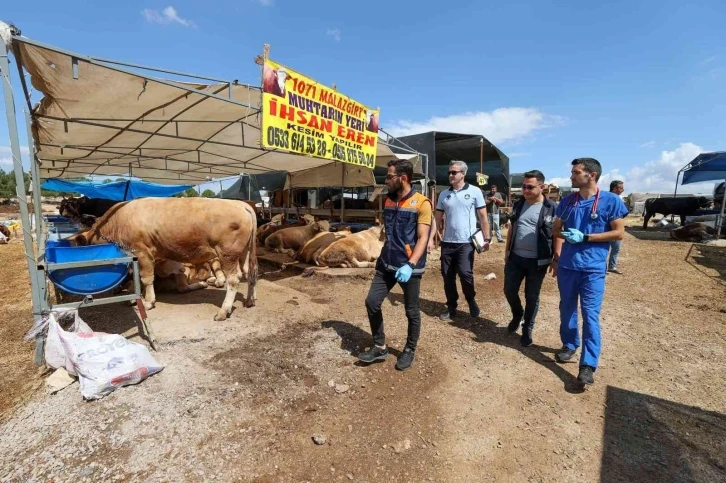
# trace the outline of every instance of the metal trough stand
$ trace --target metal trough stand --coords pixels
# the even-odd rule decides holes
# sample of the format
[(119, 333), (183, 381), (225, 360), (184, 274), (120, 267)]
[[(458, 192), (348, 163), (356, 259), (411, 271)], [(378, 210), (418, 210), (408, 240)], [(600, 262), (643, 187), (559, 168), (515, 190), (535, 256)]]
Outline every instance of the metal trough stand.
[(134, 294), (122, 295), (94, 299), (93, 295), (86, 295), (82, 301), (52, 305), (48, 302), (48, 310), (59, 309), (77, 309), (83, 307), (87, 307), (129, 301), (135, 301), (139, 312), (139, 321), (137, 321), (137, 325), (139, 333), (149, 344), (153, 350), (158, 351), (158, 346), (141, 297), (141, 288), (139, 270), (137, 257), (131, 256), (121, 257), (103, 260), (93, 260), (72, 262), (56, 263), (45, 262), (45, 265), (39, 265), (38, 269), (46, 273), (53, 270), (77, 268), (82, 268), (114, 265), (124, 263), (131, 263), (133, 267), (134, 289)]

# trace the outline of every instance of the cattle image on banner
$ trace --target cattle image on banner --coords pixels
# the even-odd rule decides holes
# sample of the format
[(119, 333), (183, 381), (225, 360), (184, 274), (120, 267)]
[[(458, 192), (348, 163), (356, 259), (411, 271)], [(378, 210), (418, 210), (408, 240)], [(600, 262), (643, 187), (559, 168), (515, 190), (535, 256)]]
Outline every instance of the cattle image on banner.
[(373, 169), (375, 163), (380, 115), (379, 111), (359, 103), (301, 74), (267, 59), (263, 66), (262, 147), (280, 150), (362, 166)]

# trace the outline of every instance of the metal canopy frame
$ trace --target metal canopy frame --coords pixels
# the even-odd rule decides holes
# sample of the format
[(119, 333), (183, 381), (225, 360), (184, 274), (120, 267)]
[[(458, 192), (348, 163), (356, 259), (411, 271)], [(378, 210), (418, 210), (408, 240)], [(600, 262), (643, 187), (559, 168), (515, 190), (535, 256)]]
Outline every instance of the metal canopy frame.
[[(48, 263), (45, 259), (45, 233), (41, 205), (39, 154), (43, 147), (88, 151), (88, 154), (102, 152), (111, 156), (104, 166), (127, 167), (131, 177), (134, 166), (143, 167), (143, 161), (156, 158), (144, 155), (143, 143), (132, 148), (107, 145), (103, 148), (96, 146), (58, 146), (38, 142), (32, 128), (39, 119), (51, 119), (63, 122), (67, 130), (69, 124), (85, 124), (117, 131), (127, 131), (154, 136), (170, 137), (158, 132), (122, 127), (103, 123), (120, 122), (134, 123), (141, 121), (175, 125), (175, 138), (200, 143), (194, 150), (167, 149), (171, 154), (164, 157), (168, 161), (185, 163), (188, 167), (185, 171), (150, 168), (160, 172), (160, 177), (144, 177), (149, 179), (174, 180), (173, 174), (185, 176), (185, 181), (207, 182), (213, 166), (217, 172), (236, 174), (242, 169), (258, 172), (271, 171), (262, 164), (252, 162), (273, 151), (244, 144), (244, 126), (260, 129), (245, 120), (260, 113), (260, 108), (232, 98), (232, 86), (242, 85), (252, 90), (262, 90), (258, 87), (226, 80), (83, 55), (35, 41), (21, 36), (19, 30), (11, 27), (10, 50), (4, 40), (0, 38), (0, 70), (16, 185), (16, 194), (19, 200), (25, 253), (30, 279), (34, 323), (38, 325), (50, 310), (86, 307), (126, 301), (138, 301), (141, 323), (139, 332), (155, 347), (155, 341), (140, 299), (141, 290), (137, 259), (132, 256), (113, 259), (66, 263)], [(59, 118), (36, 113), (33, 109), (19, 47), (20, 42), (71, 56), (73, 63), (73, 76), (78, 77), (78, 60), (141, 78), (146, 82), (155, 82), (204, 96), (189, 108), (209, 97), (248, 108), (253, 111), (234, 121), (204, 121), (224, 126), (206, 139), (179, 135), (179, 123), (200, 122), (190, 120), (114, 119)], [(133, 265), (134, 294), (97, 298), (86, 296), (82, 301), (52, 305), (49, 296), (47, 272), (59, 269), (112, 265), (127, 261)], [(25, 187), (14, 95), (12, 87), (9, 56), (11, 52), (15, 58), (25, 103), (23, 110), (25, 116), (30, 158), (30, 173), (32, 181), (33, 217), (36, 223), (32, 223)], [(136, 69), (222, 83), (224, 87), (208, 92), (180, 83), (147, 75), (130, 69)], [(203, 145), (232, 145), (261, 152), (250, 160), (241, 160), (204, 151)], [(220, 130), (237, 123), (241, 125), (241, 144), (223, 143), (211, 140)], [(49, 161), (52, 165), (66, 163), (61, 173), (71, 173), (86, 176), (93, 175), (95, 171), (74, 170), (71, 166), (102, 167), (97, 163), (73, 161)], [(199, 161), (201, 152), (231, 161), (222, 167)], [(44, 337), (37, 337), (35, 363), (43, 364)], [(197, 151), (198, 161), (177, 159), (173, 156)], [(227, 97), (219, 95), (226, 89), (229, 93)], [(34, 228), (36, 233), (35, 244), (31, 232)], [(163, 177), (162, 173), (172, 173), (172, 177)]]
[[(12, 156), (21, 216), (25, 253), (30, 277), (34, 322), (39, 323), (52, 306), (49, 301), (47, 271), (50, 267), (44, 260), (45, 247), (44, 224), (41, 208), (40, 169), (43, 148), (74, 149), (87, 152), (84, 158), (96, 153), (108, 154), (104, 164), (78, 159), (45, 161), (53, 168), (58, 167), (62, 174), (93, 175), (103, 166), (118, 168), (128, 167), (128, 175), (132, 177), (134, 168), (147, 169), (158, 174), (142, 178), (157, 181), (179, 181), (204, 183), (214, 179), (236, 176), (242, 171), (251, 174), (262, 173), (275, 170), (264, 166), (264, 156), (279, 151), (245, 144), (245, 127), (261, 130), (247, 121), (250, 117), (261, 115), (260, 107), (233, 98), (233, 86), (242, 86), (252, 91), (261, 91), (260, 87), (241, 83), (236, 80), (226, 80), (80, 54), (23, 37), (18, 29), (10, 25), (10, 39), (0, 39), (0, 67)], [(192, 93), (203, 97), (169, 119), (140, 118), (135, 119), (81, 118), (58, 118), (35, 112), (26, 80), (20, 44), (27, 44), (71, 57), (73, 79), (79, 79), (79, 61), (137, 77), (147, 82), (153, 82), (185, 91), (177, 100)], [(252, 110), (240, 118), (230, 121), (203, 120), (204, 122), (220, 124), (221, 128), (205, 139), (179, 135), (179, 124), (202, 121), (174, 119), (205, 99), (214, 99)], [(33, 128), (40, 119), (50, 119), (64, 123), (65, 130), (74, 124), (95, 126), (109, 130), (109, 139), (104, 144), (91, 146), (43, 144), (36, 139)], [(29, 150), (36, 238), (34, 245), (31, 231), (33, 227), (27, 201), (16, 116), (15, 102), (11, 80), (9, 53), (15, 57), (22, 88)], [(165, 163), (164, 169), (143, 165), (146, 161), (163, 157), (144, 155), (144, 145), (152, 136), (171, 137), (200, 144), (192, 149), (147, 148), (170, 153), (163, 156)], [(94, 300), (89, 297), (81, 302), (56, 306), (60, 308), (95, 305), (125, 300), (137, 300), (146, 335), (154, 341), (140, 302), (140, 287), (137, 263), (134, 259), (134, 282), (136, 294)], [(151, 72), (220, 83), (213, 92), (197, 89), (192, 85), (151, 76)], [(260, 153), (248, 159), (240, 159), (211, 152), (203, 147), (215, 145), (230, 146), (256, 151)], [(137, 146), (115, 146), (112, 141), (119, 133), (127, 131), (150, 136)], [(228, 143), (211, 140), (220, 132), (235, 124), (240, 124), (240, 143)], [(428, 156), (415, 150), (396, 139), (392, 146), (399, 151), (415, 154), (424, 159), (425, 178), (428, 182)], [(141, 121), (163, 125), (155, 130), (138, 129), (130, 126)], [(201, 160), (202, 154), (227, 160), (223, 165), (208, 164)], [(37, 338), (36, 343), (36, 363), (41, 363), (43, 358), (43, 339)], [(180, 159), (176, 156), (197, 152), (197, 160)], [(174, 135), (158, 132), (167, 125), (174, 125)], [(186, 169), (169, 169), (168, 162), (186, 164)], [(126, 128), (111, 124), (111, 122), (128, 122)], [(382, 131), (386, 136), (384, 143), (388, 144), (393, 137)], [(91, 172), (83, 171), (84, 167), (96, 167)], [(98, 262), (89, 262), (86, 266), (95, 266)], [(334, 165), (346, 163), (330, 161)], [(266, 45), (263, 56), (269, 51)]]

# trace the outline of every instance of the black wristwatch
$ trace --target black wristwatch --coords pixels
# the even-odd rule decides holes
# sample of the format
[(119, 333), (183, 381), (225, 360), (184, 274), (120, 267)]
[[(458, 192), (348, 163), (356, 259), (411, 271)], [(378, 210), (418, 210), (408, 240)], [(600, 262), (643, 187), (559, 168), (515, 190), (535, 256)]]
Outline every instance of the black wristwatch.
[(414, 263), (410, 262), (411, 261), (407, 262), (407, 264), (411, 269), (415, 269), (416, 267)]
[(588, 234), (585, 234), (583, 238), (583, 242), (588, 242), (591, 240), (589, 240), (590, 238)]

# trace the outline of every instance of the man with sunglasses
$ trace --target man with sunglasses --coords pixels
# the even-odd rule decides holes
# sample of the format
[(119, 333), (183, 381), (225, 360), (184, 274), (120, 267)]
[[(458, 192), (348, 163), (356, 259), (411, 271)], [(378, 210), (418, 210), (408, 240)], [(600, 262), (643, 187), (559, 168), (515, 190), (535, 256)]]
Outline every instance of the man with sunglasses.
[[(488, 234), (489, 230), (486, 207), (481, 189), (464, 182), (468, 165), (462, 161), (450, 161), (448, 174), (451, 186), (440, 193), (435, 213), (436, 226), (441, 228), (444, 215), (446, 216), (441, 246), (441, 269), (444, 282), (447, 310), (439, 316), (441, 320), (448, 321), (456, 316), (459, 295), (457, 290), (456, 281), (457, 273), (461, 282), (462, 290), (469, 307), (471, 317), (479, 317), (480, 310), (475, 300), (476, 295), (473, 276), (474, 250), (471, 237), (477, 230), (477, 216), (481, 225), (482, 232)], [(485, 238), (484, 251), (489, 248), (490, 239)]]
[(385, 337), (382, 312), (382, 303), (392, 288), (398, 283), (403, 291), (405, 311), (408, 322), (408, 335), (406, 345), (398, 357), (396, 369), (405, 371), (413, 364), (421, 325), (419, 298), (421, 278), (425, 269), (427, 247), (433, 236), (435, 227), (431, 227), (433, 220), (431, 202), (427, 197), (414, 191), (411, 185), (413, 177), (413, 164), (407, 160), (389, 161), (386, 182), (388, 193), (384, 208), (385, 242), (377, 262), (375, 275), (365, 302), (374, 344), (365, 352), (359, 354), (360, 362), (371, 363), (385, 359), (389, 353)]
[(572, 187), (580, 190), (564, 198), (557, 208), (553, 230), (554, 236), (565, 240), (560, 253), (555, 253), (555, 260), (559, 260), (557, 270), (557, 278), (560, 295), (560, 335), (564, 347), (554, 357), (559, 363), (572, 361), (581, 342), (578, 327), (578, 298), (583, 320), (583, 348), (579, 364), (578, 382), (584, 386), (593, 384), (601, 350), (600, 324), (599, 319), (604, 296), (608, 253), (611, 241), (622, 240), (624, 232), (624, 219), (628, 211), (621, 199), (614, 193), (601, 191), (597, 185), (602, 169), (601, 164), (593, 158), (579, 158), (572, 161), (571, 176)]
[(501, 233), (500, 222), (500, 206), (504, 204), (504, 200), (496, 185), (491, 185), (489, 194), (486, 198), (486, 204), (488, 223), (490, 227), (490, 230), (484, 233), (488, 233), (490, 240), (495, 235), (499, 243), (503, 242)]
[[(512, 319), (508, 327), (509, 333), (515, 333), (523, 322), (521, 340), (521, 345), (527, 347), (533, 345), (532, 334), (539, 304), (540, 290), (548, 269), (556, 276), (557, 262), (553, 262), (554, 253), (560, 251), (562, 240), (553, 237), (553, 227), (555, 216), (556, 204), (544, 196), (543, 189), (545, 178), (542, 172), (535, 170), (524, 173), (522, 189), (523, 197), (515, 203), (512, 210), (511, 227), (507, 234), (505, 254), (504, 283), (504, 292), (512, 312)], [(525, 299), (526, 307), (522, 307), (519, 291), (523, 280), (525, 281)]]

